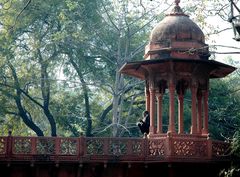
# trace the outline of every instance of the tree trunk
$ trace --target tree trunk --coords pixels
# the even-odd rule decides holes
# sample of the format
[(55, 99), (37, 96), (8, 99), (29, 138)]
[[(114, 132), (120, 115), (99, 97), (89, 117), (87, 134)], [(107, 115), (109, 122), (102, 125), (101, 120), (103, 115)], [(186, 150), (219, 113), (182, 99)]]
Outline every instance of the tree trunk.
[(79, 67), (72, 57), (73, 56), (69, 55), (70, 59), (70, 62), (74, 68), (78, 75), (80, 82), (81, 82), (84, 96), (85, 106), (85, 116), (87, 119), (87, 123), (86, 136), (92, 136), (92, 124), (91, 111), (90, 111), (91, 109), (89, 99), (89, 90), (83, 76), (82, 72), (81, 72)]
[(113, 97), (113, 105), (112, 112), (113, 110), (112, 127), (112, 136), (115, 137), (117, 136), (118, 132), (118, 126), (120, 119), (120, 102), (122, 98), (122, 96), (121, 91), (123, 86), (122, 81), (123, 83), (123, 78), (121, 74), (118, 72), (116, 72), (116, 77), (114, 90)]
[(84, 80), (82, 75), (81, 74), (80, 81), (81, 81), (84, 95), (85, 107), (85, 115), (87, 119), (87, 123), (86, 136), (92, 136), (92, 121), (90, 111), (90, 106), (89, 99), (88, 90), (85, 80)]
[(56, 123), (54, 118), (49, 109), (47, 108), (48, 107), (44, 108), (44, 113), (46, 116), (50, 124), (51, 130), (51, 136), (56, 137), (57, 136)]
[(50, 93), (50, 84), (47, 71), (48, 64), (43, 59), (40, 50), (38, 49), (39, 60), (41, 67), (41, 87), (43, 102), (43, 107), (44, 113), (48, 120), (50, 124), (51, 130), (51, 136), (57, 136), (56, 127), (56, 123), (54, 118), (52, 114), (49, 109)]
[(112, 102), (101, 114), (99, 117), (100, 122), (104, 122), (105, 119), (108, 113), (112, 110), (113, 106)]
[(37, 136), (44, 136), (43, 132), (32, 120), (30, 116), (28, 116), (26, 111), (23, 107), (21, 101), (21, 94), (20, 85), (19, 83), (17, 74), (15, 69), (11, 63), (9, 62), (8, 61), (8, 66), (10, 67), (14, 80), (14, 84), (16, 91), (16, 96), (14, 98), (19, 112), (19, 116), (20, 116), (25, 124), (26, 125), (35, 132)]
[(15, 101), (17, 105), (19, 112), (19, 114), (25, 124), (26, 125), (32, 130), (36, 133), (37, 136), (44, 136), (43, 132), (31, 119), (27, 114), (23, 107), (21, 103), (21, 101), (20, 94), (19, 96), (15, 98)]

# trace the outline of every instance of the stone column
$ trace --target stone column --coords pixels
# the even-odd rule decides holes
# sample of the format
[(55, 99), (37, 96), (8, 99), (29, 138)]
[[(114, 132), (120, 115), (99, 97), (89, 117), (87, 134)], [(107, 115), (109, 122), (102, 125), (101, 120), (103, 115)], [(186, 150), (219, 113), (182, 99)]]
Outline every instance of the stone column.
[(203, 92), (203, 96), (204, 100), (203, 98), (204, 106), (204, 123), (202, 133), (204, 134), (208, 134), (208, 91), (207, 90)]
[(150, 90), (150, 125), (149, 132), (150, 134), (154, 134), (155, 131), (154, 128), (155, 130), (154, 126), (155, 110), (155, 92), (154, 88), (150, 88), (149, 92)]
[(174, 110), (175, 112), (174, 107), (174, 100), (175, 86), (173, 81), (171, 79), (169, 82), (169, 87), (168, 85), (169, 91), (169, 120), (168, 133), (174, 133), (176, 132), (175, 127)]
[(145, 105), (145, 111), (146, 109), (149, 113), (150, 111), (150, 100), (149, 87), (147, 82), (146, 81), (145, 92), (145, 100), (146, 98)]
[(197, 132), (197, 112), (196, 105), (197, 89), (197, 85), (195, 84), (194, 83), (191, 87), (192, 103), (192, 123), (191, 130), (191, 134), (196, 134)]
[(198, 107), (197, 122), (197, 129), (198, 133), (201, 133), (202, 131), (202, 121), (203, 123), (202, 114), (202, 94), (200, 90), (197, 96), (197, 100), (198, 104), (197, 102)]
[(178, 95), (178, 132), (179, 134), (183, 134), (184, 132), (184, 126), (183, 111), (183, 103), (184, 99), (183, 92), (182, 89)]
[(162, 133), (162, 104), (163, 92), (160, 90), (157, 94), (157, 133), (160, 134)]

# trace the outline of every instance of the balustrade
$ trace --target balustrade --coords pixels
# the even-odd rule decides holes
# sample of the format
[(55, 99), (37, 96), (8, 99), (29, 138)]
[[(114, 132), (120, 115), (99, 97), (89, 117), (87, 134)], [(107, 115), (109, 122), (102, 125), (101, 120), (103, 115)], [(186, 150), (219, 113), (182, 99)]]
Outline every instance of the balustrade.
[(105, 162), (110, 160), (127, 161), (135, 161), (142, 160), (147, 162), (152, 161), (165, 162), (171, 159), (171, 161), (178, 160), (192, 161), (196, 159), (203, 160), (208, 160), (225, 157), (228, 155), (230, 144), (223, 142), (210, 140), (206, 137), (202, 137), (191, 135), (176, 135), (169, 137), (168, 135), (156, 138), (110, 138), (85, 137), (75, 138), (49, 137), (16, 137), (12, 136), (4, 137), (0, 137), (0, 161), (46, 161), (74, 161), (78, 162), (101, 161)]

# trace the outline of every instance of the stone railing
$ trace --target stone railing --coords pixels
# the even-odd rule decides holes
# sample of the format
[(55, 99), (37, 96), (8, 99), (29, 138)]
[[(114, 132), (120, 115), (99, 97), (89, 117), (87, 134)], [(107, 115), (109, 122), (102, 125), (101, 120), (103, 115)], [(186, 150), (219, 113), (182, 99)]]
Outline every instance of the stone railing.
[(39, 161), (68, 162), (72, 162), (72, 161), (81, 163), (88, 162), (147, 162), (175, 162), (182, 161), (180, 162), (205, 161), (209, 161), (224, 160), (228, 159), (229, 148), (229, 144), (221, 141), (216, 141), (209, 139), (206, 137), (189, 135), (183, 136), (176, 135), (171, 137), (164, 135), (157, 138), (113, 138), (85, 137), (73, 138), (51, 137), (16, 137), (12, 136), (4, 137), (0, 137), (0, 161), (28, 161), (32, 162)]

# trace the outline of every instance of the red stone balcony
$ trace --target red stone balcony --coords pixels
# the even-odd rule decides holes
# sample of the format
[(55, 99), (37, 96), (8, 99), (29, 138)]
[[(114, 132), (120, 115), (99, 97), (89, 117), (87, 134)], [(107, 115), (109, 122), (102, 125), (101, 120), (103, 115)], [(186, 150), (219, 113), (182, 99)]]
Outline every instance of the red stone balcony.
[(221, 141), (215, 141), (207, 138), (207, 137), (188, 135), (175, 135), (169, 138), (166, 134), (157, 138), (111, 138), (85, 137), (73, 138), (51, 137), (16, 137), (12, 136), (4, 137), (0, 137), (0, 162), (6, 162), (10, 163), (19, 162), (29, 162), (33, 163), (38, 162), (48, 162), (59, 163), (74, 162), (78, 163), (101, 162), (105, 163), (114, 162), (125, 162), (130, 163), (139, 162), (143, 163), (166, 162), (195, 162), (223, 161), (228, 159), (229, 148), (229, 144)]

